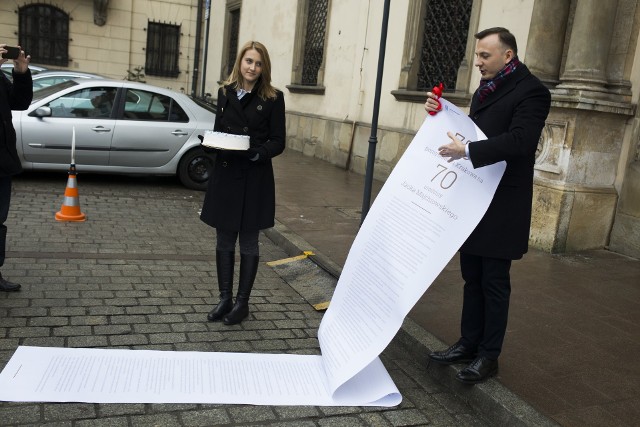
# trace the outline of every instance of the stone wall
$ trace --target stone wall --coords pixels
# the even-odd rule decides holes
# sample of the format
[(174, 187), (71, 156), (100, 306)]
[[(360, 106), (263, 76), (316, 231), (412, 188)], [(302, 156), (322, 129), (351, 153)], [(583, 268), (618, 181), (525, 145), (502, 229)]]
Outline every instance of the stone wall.
[[(564, 252), (607, 247), (616, 212), (618, 196), (614, 186), (626, 118), (624, 114), (599, 111), (561, 108), (553, 108), (542, 134), (537, 156), (530, 246), (550, 252)], [(316, 157), (360, 174), (365, 174), (371, 128), (367, 123), (335, 120), (317, 115), (299, 113), (288, 111), (287, 116), (287, 146), (306, 155)], [(374, 179), (385, 181), (415, 135), (412, 130), (380, 127), (378, 131), (374, 172)], [(640, 240), (636, 221), (640, 221), (640, 198), (631, 196), (640, 192), (640, 162), (637, 162), (637, 182), (630, 173), (631, 183), (626, 190), (628, 202), (620, 207), (625, 213), (617, 218), (619, 230), (631, 241), (626, 246), (637, 245)]]
[(610, 249), (614, 251), (626, 254), (635, 257), (640, 258), (640, 112), (637, 112), (632, 133), (634, 142), (632, 159), (626, 169), (625, 179), (622, 188), (610, 241)]
[[(358, 122), (333, 120), (329, 118), (313, 115), (291, 112), (287, 112), (287, 147), (309, 156), (313, 156), (360, 174), (365, 174), (371, 133), (371, 128), (370, 124)], [(385, 181), (415, 135), (413, 131), (379, 126), (377, 134), (376, 157), (374, 169), (374, 179)]]

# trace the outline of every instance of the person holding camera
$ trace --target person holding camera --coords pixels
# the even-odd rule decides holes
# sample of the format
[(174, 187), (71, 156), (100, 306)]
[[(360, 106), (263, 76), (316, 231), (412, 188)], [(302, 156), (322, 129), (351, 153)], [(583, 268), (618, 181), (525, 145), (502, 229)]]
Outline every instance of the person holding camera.
[[(13, 83), (4, 74), (0, 73), (0, 201), (0, 267), (4, 265), (6, 242), (7, 228), (4, 224), (8, 216), (11, 194), (11, 177), (22, 170), (21, 163), (16, 150), (16, 133), (12, 123), (12, 110), (27, 110), (32, 100), (33, 94), (31, 74), (28, 67), (30, 59), (20, 47), (12, 47), (0, 43), (0, 65), (10, 59), (14, 60), (13, 77)], [(0, 271), (0, 291), (7, 292), (20, 290), (21, 285), (10, 282), (3, 278)]]
[[(250, 137), (250, 147), (247, 151), (217, 150), (215, 165), (210, 179), (201, 214), (202, 221), (216, 229), (216, 262), (220, 302), (208, 314), (208, 321), (222, 320), (226, 325), (238, 324), (249, 315), (248, 301), (258, 269), (259, 259), (259, 230), (274, 227), (275, 209), (275, 188), (272, 158), (282, 153), (285, 148), (285, 104), (282, 92), (271, 85), (271, 63), (266, 47), (257, 41), (249, 41), (241, 48), (230, 76), (218, 91), (217, 110), (214, 127), (214, 131)], [(239, 242), (240, 256), (239, 281), (235, 304), (232, 298), (236, 240)]]

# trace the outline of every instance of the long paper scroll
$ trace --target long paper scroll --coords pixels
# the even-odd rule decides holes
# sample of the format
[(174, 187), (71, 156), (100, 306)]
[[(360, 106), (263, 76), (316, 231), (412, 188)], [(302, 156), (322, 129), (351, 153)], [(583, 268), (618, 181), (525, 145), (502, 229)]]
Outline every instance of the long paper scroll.
[(450, 142), (446, 131), (454, 131), (464, 142), (484, 139), (482, 133), (464, 113), (442, 98), (443, 111), (427, 118), (379, 193), (351, 248), (329, 308), (320, 325), (318, 337), (322, 356), (279, 354), (196, 352), (175, 352), (140, 350), (19, 347), (0, 375), (0, 401), (29, 401), (117, 403), (206, 403), (284, 405), (396, 406), (402, 397), (378, 357), (396, 334), (408, 312), (435, 279), (484, 215), (504, 170), (504, 163), (475, 170), (467, 159), (448, 163), (438, 155), (437, 147)]

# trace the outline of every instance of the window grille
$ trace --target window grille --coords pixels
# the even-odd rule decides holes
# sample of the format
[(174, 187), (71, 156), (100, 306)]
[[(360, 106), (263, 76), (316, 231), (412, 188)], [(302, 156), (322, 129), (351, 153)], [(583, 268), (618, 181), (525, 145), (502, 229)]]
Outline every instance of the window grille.
[(417, 91), (429, 91), (436, 83), (443, 82), (446, 90), (454, 90), (456, 86), (457, 73), (465, 54), (469, 27), (469, 23), (473, 0), (432, 0), (427, 3), (424, 21), (424, 30), (420, 64), (418, 72)]
[(21, 46), (27, 55), (31, 55), (31, 59), (34, 63), (55, 65), (65, 67), (69, 65), (68, 45), (69, 39), (69, 15), (52, 5), (32, 4), (19, 8), (19, 33), (18, 38)]
[(145, 74), (166, 77), (177, 77), (179, 74), (180, 25), (175, 25), (152, 22), (148, 22), (147, 33), (146, 59), (145, 64)]
[(308, 5), (307, 25), (305, 41), (301, 85), (307, 85), (314, 86), (318, 84), (318, 73), (323, 61), (323, 56), (328, 6), (328, 0), (309, 0)]
[(228, 54), (227, 69), (227, 75), (230, 75), (233, 69), (235, 62), (238, 50), (240, 21), (240, 9), (237, 9), (229, 11), (230, 19)]

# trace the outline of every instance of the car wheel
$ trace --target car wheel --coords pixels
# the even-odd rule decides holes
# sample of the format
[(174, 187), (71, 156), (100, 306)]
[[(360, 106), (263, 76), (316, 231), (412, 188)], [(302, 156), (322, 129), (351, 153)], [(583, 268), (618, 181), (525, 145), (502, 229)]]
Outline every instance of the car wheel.
[(214, 165), (214, 157), (206, 153), (200, 148), (194, 148), (186, 153), (182, 158), (178, 167), (178, 178), (185, 187), (196, 190), (206, 190), (209, 178), (211, 175)]

